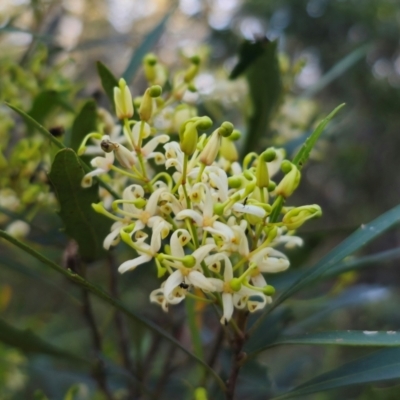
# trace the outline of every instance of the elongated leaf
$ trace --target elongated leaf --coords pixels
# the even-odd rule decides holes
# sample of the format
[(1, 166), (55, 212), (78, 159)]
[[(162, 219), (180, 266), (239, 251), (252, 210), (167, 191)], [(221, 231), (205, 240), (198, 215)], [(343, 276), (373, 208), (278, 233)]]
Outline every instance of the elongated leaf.
[(20, 330), (10, 325), (2, 319), (0, 319), (0, 341), (6, 344), (17, 348), (26, 353), (39, 353), (57, 357), (69, 359), (80, 363), (84, 362), (89, 364), (90, 362), (78, 356), (58, 348), (44, 341), (36, 335), (31, 330)]
[(299, 279), (295, 282), (273, 302), (271, 306), (265, 310), (263, 314), (250, 330), (254, 332), (265, 316), (285, 300), (319, 278), (333, 268), (345, 258), (355, 252), (390, 228), (396, 225), (400, 222), (400, 206), (397, 206), (380, 216), (370, 223), (363, 226), (351, 235), (333, 250), (324, 257), (313, 267), (305, 271), (300, 275)]
[(294, 336), (284, 336), (266, 346), (260, 348), (248, 355), (251, 357), (271, 347), (282, 345), (325, 345), (348, 346), (373, 346), (396, 347), (400, 347), (400, 332), (394, 331), (334, 331), (330, 332), (322, 332), (306, 334)]
[(273, 399), (277, 400), (281, 400), (289, 398), (301, 396), (313, 393), (335, 389), (359, 384), (382, 381), (400, 378), (400, 349), (384, 349), (341, 366), (341, 367), (320, 375), (308, 381), (289, 392)]
[(4, 231), (0, 229), (0, 236), (34, 257), (52, 269), (63, 275), (69, 280), (78, 286), (86, 290), (116, 309), (119, 310), (135, 322), (140, 324), (165, 339), (179, 348), (193, 360), (202, 365), (214, 378), (222, 390), (225, 391), (225, 384), (216, 372), (202, 360), (200, 359), (187, 349), (178, 341), (151, 321), (130, 310), (120, 301), (110, 296), (100, 288), (92, 284), (77, 274), (69, 270), (63, 268), (56, 264), (52, 261), (17, 239), (11, 236)]
[[(9, 103), (5, 102), (6, 105), (16, 112), (42, 134), (50, 140), (54, 144), (60, 149), (64, 149), (66, 146), (61, 142), (54, 137), (48, 130), (19, 108), (14, 106)], [(98, 177), (96, 178), (101, 186), (108, 190), (110, 194), (112, 194), (117, 200), (120, 196), (107, 184), (101, 178)], [(93, 169), (82, 160), (82, 164), (84, 168), (85, 172), (89, 172)]]
[(92, 261), (99, 258), (105, 254), (102, 244), (104, 239), (109, 232), (111, 221), (102, 215), (95, 212), (91, 205), (99, 202), (98, 189), (97, 183), (88, 188), (82, 188), (81, 183), (84, 173), (83, 169), (76, 153), (71, 149), (63, 149), (58, 152), (53, 162), (49, 177), (55, 189), (60, 205), (59, 215), (63, 221), (67, 234), (77, 242), (79, 246), (79, 251), (83, 260), (88, 261)]
[(77, 151), (82, 141), (87, 134), (96, 131), (97, 127), (97, 108), (96, 104), (94, 100), (90, 100), (85, 103), (77, 117), (75, 118), (72, 129), (71, 134), (69, 146), (74, 150)]
[(349, 69), (353, 66), (366, 55), (371, 46), (370, 44), (365, 44), (358, 48), (353, 51), (338, 62), (325, 74), (314, 84), (307, 89), (302, 93), (301, 97), (308, 98), (313, 96), (322, 90), (327, 86), (333, 81), (345, 73)]
[(96, 63), (97, 67), (98, 74), (101, 80), (102, 86), (111, 104), (113, 109), (115, 109), (114, 98), (114, 87), (118, 86), (118, 81), (117, 79), (112, 73), (104, 64), (99, 61)]
[[(246, 54), (249, 61), (239, 60), (238, 64), (234, 69), (232, 73), (237, 77), (240, 72), (245, 70), (249, 88), (250, 106), (247, 118), (247, 132), (243, 149), (243, 154), (246, 154), (256, 148), (259, 140), (267, 135), (270, 120), (273, 113), (276, 109), (280, 100), (282, 92), (282, 86), (277, 56), (277, 49), (278, 41), (262, 41), (247, 45)], [(247, 64), (252, 61), (250, 65)]]
[(42, 124), (46, 118), (56, 107), (60, 107), (69, 111), (74, 112), (73, 108), (63, 99), (63, 94), (54, 90), (45, 90), (37, 95), (33, 101), (31, 109), (28, 113), (33, 119)]
[(317, 127), (312, 134), (308, 137), (299, 151), (293, 159), (293, 163), (300, 169), (302, 168), (308, 159), (310, 154), (318, 139), (324, 130), (326, 126), (330, 121), (345, 104), (342, 104), (337, 107), (324, 119), (319, 123)]
[(133, 78), (141, 65), (143, 57), (149, 52), (151, 51), (161, 37), (164, 32), (167, 22), (174, 11), (174, 7), (173, 10), (168, 13), (164, 17), (155, 27), (150, 33), (146, 35), (144, 39), (137, 49), (133, 50), (132, 56), (127, 67), (123, 74), (123, 78), (129, 83)]

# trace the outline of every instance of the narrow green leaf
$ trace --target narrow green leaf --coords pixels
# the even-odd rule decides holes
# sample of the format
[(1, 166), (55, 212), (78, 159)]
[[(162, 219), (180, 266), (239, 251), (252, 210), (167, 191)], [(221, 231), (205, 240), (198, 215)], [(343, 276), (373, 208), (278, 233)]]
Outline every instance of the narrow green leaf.
[(274, 400), (281, 400), (339, 388), (366, 383), (390, 380), (400, 378), (400, 349), (385, 349), (373, 353), (369, 355), (343, 365), (333, 370), (318, 376), (308, 381), (289, 392), (274, 398)]
[(117, 79), (112, 73), (104, 64), (99, 61), (96, 63), (97, 67), (98, 74), (101, 80), (102, 86), (111, 104), (113, 109), (115, 109), (114, 98), (114, 87), (118, 86), (118, 81)]
[(100, 288), (92, 284), (77, 274), (69, 270), (63, 268), (56, 264), (52, 261), (17, 239), (11, 236), (4, 231), (0, 229), (0, 236), (34, 257), (52, 269), (63, 275), (69, 280), (78, 286), (86, 290), (124, 314), (135, 322), (140, 324), (161, 337), (165, 339), (179, 348), (193, 360), (202, 365), (214, 378), (220, 387), (222, 391), (225, 391), (225, 384), (216, 372), (211, 367), (188, 350), (178, 341), (158, 326), (151, 321), (128, 309), (121, 301), (110, 296)]
[(17, 107), (14, 106), (7, 102), (5, 104), (10, 108), (20, 115), (27, 123), (35, 128), (42, 134), (46, 137), (55, 145), (59, 148), (61, 149), (65, 147), (61, 142), (57, 139), (43, 126), (33, 118), (29, 115)]
[(308, 98), (313, 96), (322, 90), (326, 87), (333, 81), (345, 73), (349, 69), (353, 66), (366, 55), (371, 46), (370, 44), (365, 44), (358, 48), (353, 51), (338, 62), (325, 74), (314, 84), (311, 86), (301, 94), (301, 97)]
[(111, 221), (102, 215), (95, 212), (91, 205), (99, 202), (98, 187), (97, 183), (88, 188), (82, 188), (81, 183), (84, 173), (83, 169), (76, 153), (71, 149), (63, 149), (57, 153), (52, 165), (49, 177), (55, 189), (60, 205), (59, 215), (63, 221), (67, 234), (77, 242), (79, 246), (79, 251), (83, 260), (88, 261), (92, 261), (99, 258), (105, 254), (102, 244), (104, 239), (109, 232)]
[(58, 92), (54, 90), (45, 90), (37, 95), (34, 99), (31, 109), (28, 113), (33, 119), (42, 124), (43, 124), (47, 116), (57, 107), (61, 107), (71, 112), (75, 112), (74, 111), (71, 106), (68, 105), (64, 99), (62, 93)]
[(81, 363), (83, 362), (89, 364), (90, 362), (78, 356), (58, 348), (46, 342), (33, 333), (31, 330), (20, 330), (10, 325), (2, 319), (0, 319), (0, 341), (6, 344), (17, 348), (26, 353), (37, 353), (44, 354), (56, 357), (64, 358)]
[(127, 67), (123, 74), (123, 78), (129, 83), (133, 78), (141, 65), (143, 57), (149, 52), (151, 51), (161, 37), (164, 32), (167, 22), (174, 11), (174, 9), (164, 16), (164, 17), (155, 27), (150, 33), (146, 35), (144, 39), (137, 49), (134, 50), (131, 58)]
[(251, 329), (251, 333), (255, 331), (265, 316), (285, 300), (313, 282), (317, 280), (348, 256), (355, 252), (365, 245), (379, 236), (387, 230), (400, 222), (400, 204), (383, 214), (370, 223), (362, 226), (339, 245), (324, 257), (314, 266), (304, 271), (296, 281), (273, 302), (271, 306), (266, 309)]
[[(277, 55), (277, 50), (278, 40), (271, 42), (255, 42), (251, 48), (247, 46), (246, 54), (253, 54), (245, 64), (239, 62), (235, 70), (245, 70), (249, 88), (250, 107), (247, 117), (247, 132), (243, 149), (243, 154), (246, 154), (255, 149), (259, 140), (265, 137), (268, 132), (268, 128), (270, 120), (279, 103), (282, 93), (282, 85)], [(251, 65), (246, 65), (251, 60)], [(234, 72), (234, 76), (238, 74), (238, 72)]]
[(64, 400), (74, 400), (76, 395), (78, 394), (79, 390), (79, 385), (73, 385), (73, 386), (69, 388), (65, 396), (64, 395)]
[(347, 346), (373, 346), (396, 347), (400, 347), (400, 332), (394, 331), (351, 331), (346, 331), (319, 332), (293, 336), (284, 336), (266, 346), (261, 347), (248, 355), (249, 358), (253, 357), (263, 351), (271, 347), (282, 345), (324, 345)]
[[(9, 103), (5, 102), (6, 105), (20, 115), (24, 119), (33, 126), (41, 133), (46, 137), (55, 145), (60, 149), (67, 148), (64, 144), (55, 138), (48, 130), (19, 108), (14, 106)], [(99, 184), (107, 190), (117, 199), (120, 197), (108, 184), (104, 182), (101, 178), (97, 177)], [(82, 160), (83, 169), (84, 167), (85, 172), (89, 172), (93, 169)]]
[(318, 139), (327, 125), (331, 120), (338, 112), (341, 109), (346, 105), (342, 104), (337, 107), (324, 119), (319, 123), (317, 127), (312, 134), (308, 137), (299, 151), (296, 155), (293, 160), (293, 164), (295, 164), (301, 170), (308, 159), (310, 154)]
[(82, 141), (87, 134), (96, 131), (97, 127), (97, 106), (95, 100), (88, 100), (84, 105), (74, 121), (71, 133), (70, 141), (69, 145), (73, 150), (77, 151)]

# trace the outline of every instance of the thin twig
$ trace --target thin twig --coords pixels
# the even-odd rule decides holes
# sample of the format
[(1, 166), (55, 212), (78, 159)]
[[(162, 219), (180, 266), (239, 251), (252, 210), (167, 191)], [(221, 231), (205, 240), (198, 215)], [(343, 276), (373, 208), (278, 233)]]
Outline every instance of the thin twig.
[[(122, 315), (119, 311), (115, 311), (114, 317), (114, 321), (116, 329), (118, 340), (118, 345), (124, 367), (131, 375), (135, 376), (135, 372), (134, 370), (133, 363), (130, 356), (128, 333), (126, 325)], [(108, 258), (108, 263), (110, 275), (110, 291), (111, 295), (115, 298), (119, 298), (118, 281), (117, 276), (118, 278), (117, 269), (115, 263), (115, 259), (111, 253)], [(137, 396), (136, 389), (134, 385), (130, 383), (129, 392), (131, 397), (134, 398)]]
[[(93, 348), (95, 353), (96, 361), (95, 365), (92, 371), (93, 378), (94, 378), (100, 391), (102, 391), (107, 399), (108, 400), (114, 400), (112, 395), (107, 386), (107, 379), (105, 367), (103, 360), (101, 359), (102, 349), (102, 340), (95, 319), (88, 292), (84, 288), (82, 291), (82, 302), (83, 300), (82, 310), (83, 316), (89, 327)], [(78, 253), (78, 246), (76, 242), (71, 240), (68, 244), (63, 255), (63, 263), (64, 267), (70, 269), (85, 278), (86, 272)]]
[(237, 333), (232, 343), (232, 347), (233, 353), (231, 370), (230, 375), (227, 381), (226, 400), (233, 400), (238, 376), (243, 360), (246, 355), (243, 351), (244, 345), (247, 339), (247, 335), (243, 332), (245, 332), (248, 314), (248, 312), (239, 312), (237, 318), (237, 325), (241, 332)]

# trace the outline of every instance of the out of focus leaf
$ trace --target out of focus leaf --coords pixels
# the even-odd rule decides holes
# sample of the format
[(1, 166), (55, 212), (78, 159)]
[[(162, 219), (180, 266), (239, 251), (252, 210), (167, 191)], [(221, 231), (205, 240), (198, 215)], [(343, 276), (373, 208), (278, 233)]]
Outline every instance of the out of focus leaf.
[(312, 97), (323, 89), (327, 86), (333, 81), (345, 73), (347, 70), (353, 66), (366, 55), (371, 46), (370, 44), (365, 44), (358, 48), (353, 51), (338, 62), (325, 74), (314, 84), (302, 93), (301, 97), (308, 98)]
[(337, 107), (324, 119), (319, 123), (317, 127), (312, 134), (308, 137), (299, 151), (296, 155), (293, 160), (293, 164), (295, 164), (299, 169), (303, 169), (302, 168), (308, 159), (310, 154), (318, 139), (322, 133), (326, 126), (330, 121), (345, 104), (342, 104)]
[(277, 55), (277, 50), (278, 40), (271, 42), (265, 39), (261, 41), (256, 41), (253, 43), (245, 42), (240, 51), (239, 62), (231, 73), (231, 77), (235, 78), (245, 71), (249, 87), (250, 106), (247, 118), (247, 132), (243, 149), (243, 154), (246, 154), (255, 149), (260, 138), (264, 137), (268, 132), (268, 128), (271, 117), (273, 113), (276, 109), (281, 97), (282, 91), (282, 85)]
[(367, 387), (357, 399), (358, 400), (397, 400), (399, 396), (400, 390), (400, 385), (393, 386), (382, 388), (378, 388), (371, 386)]
[(120, 301), (110, 296), (100, 288), (87, 281), (79, 275), (70, 270), (61, 267), (49, 259), (4, 231), (0, 229), (0, 236), (6, 240), (34, 257), (52, 269), (63, 275), (78, 286), (86, 290), (107, 303), (116, 309), (122, 312), (132, 320), (142, 325), (179, 348), (192, 359), (203, 366), (217, 382), (222, 391), (225, 391), (225, 384), (217, 373), (206, 363), (184, 347), (181, 343), (153, 322), (139, 315), (125, 307), (125, 305)]
[(96, 131), (97, 125), (97, 108), (96, 104), (94, 100), (90, 100), (85, 103), (80, 112), (75, 119), (72, 128), (69, 147), (76, 151), (77, 151), (82, 141), (87, 134)]
[(115, 109), (114, 98), (114, 87), (118, 86), (118, 81), (112, 73), (104, 64), (99, 61), (96, 63), (97, 67), (98, 74), (101, 80), (102, 86), (111, 104), (113, 109)]
[(36, 335), (30, 330), (20, 330), (13, 327), (2, 319), (0, 319), (0, 341), (6, 344), (17, 348), (26, 353), (38, 353), (68, 359), (82, 363), (90, 363), (86, 360), (69, 352), (60, 349), (44, 341)]
[[(14, 106), (9, 103), (5, 102), (6, 105), (16, 112), (25, 120), (33, 126), (42, 134), (46, 137), (54, 144), (60, 149), (64, 149), (65, 145), (53, 136), (49, 131), (30, 116), (20, 109)], [(97, 177), (99, 184), (110, 192), (115, 198), (119, 198), (119, 196), (109, 185), (104, 182), (101, 178)], [(85, 172), (89, 172), (93, 169), (84, 162), (82, 162)]]
[(111, 222), (105, 217), (95, 212), (91, 205), (99, 202), (98, 189), (97, 183), (88, 188), (82, 188), (81, 182), (84, 175), (84, 171), (77, 155), (72, 149), (63, 149), (58, 152), (53, 162), (49, 177), (55, 189), (60, 205), (60, 209), (59, 214), (64, 223), (66, 233), (78, 243), (79, 247), (79, 252), (83, 260), (88, 261), (92, 261), (104, 255), (104, 250), (102, 244), (104, 238), (109, 232)]
[(45, 393), (40, 390), (36, 390), (38, 391), (35, 391), (34, 396), (34, 400), (48, 400), (48, 398), (45, 394)]
[(278, 340), (258, 349), (254, 352), (249, 354), (249, 358), (271, 347), (282, 345), (325, 345), (348, 346), (373, 346), (396, 347), (400, 347), (400, 332), (392, 331), (351, 331), (346, 331), (319, 332), (293, 336), (284, 336), (278, 339)]
[(46, 118), (56, 107), (60, 107), (65, 109), (71, 112), (74, 112), (73, 108), (64, 100), (63, 94), (54, 90), (45, 90), (37, 95), (33, 101), (32, 107), (28, 113), (32, 118), (41, 124), (43, 124)]
[(151, 51), (161, 37), (164, 32), (167, 22), (174, 11), (174, 9), (164, 16), (164, 17), (155, 27), (149, 34), (147, 34), (141, 44), (133, 51), (132, 56), (123, 74), (123, 78), (129, 83), (133, 78), (141, 65), (143, 57), (149, 52)]
[(74, 400), (75, 396), (78, 392), (79, 391), (79, 387), (78, 385), (74, 385), (68, 390), (64, 398), (64, 400)]
[(251, 329), (252, 332), (256, 330), (258, 326), (266, 315), (285, 300), (302, 289), (307, 286), (312, 282), (319, 280), (323, 275), (333, 268), (345, 258), (358, 250), (365, 245), (379, 236), (387, 230), (396, 225), (400, 222), (400, 206), (397, 206), (383, 214), (368, 224), (364, 225), (345, 240), (333, 250), (320, 260), (315, 266), (304, 271), (296, 281), (273, 302), (271, 306), (266, 309), (263, 314)]
[(276, 400), (281, 400), (339, 388), (354, 385), (366, 383), (390, 380), (400, 378), (400, 349), (384, 349), (346, 364), (329, 372), (322, 374), (308, 381), (289, 392), (274, 398)]

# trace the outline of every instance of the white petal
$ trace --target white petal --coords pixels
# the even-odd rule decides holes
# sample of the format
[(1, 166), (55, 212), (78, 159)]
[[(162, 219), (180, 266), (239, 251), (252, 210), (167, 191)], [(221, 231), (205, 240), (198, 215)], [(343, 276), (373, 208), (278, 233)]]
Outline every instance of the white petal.
[(216, 248), (215, 244), (210, 244), (202, 246), (193, 252), (192, 255), (196, 260), (197, 264), (200, 264), (207, 255), (209, 255), (210, 251), (211, 251)]
[(233, 307), (233, 301), (232, 294), (227, 293), (223, 293), (222, 295), (223, 311), (223, 316), (221, 319), (221, 323), (225, 325), (228, 323), (232, 316), (234, 308)]
[(228, 241), (232, 241), (233, 238), (234, 240), (234, 234), (231, 228), (223, 223), (218, 221), (215, 221), (212, 227), (207, 227), (203, 229), (207, 231), (218, 235), (223, 237), (224, 239)]
[(171, 254), (175, 257), (184, 257), (185, 255), (183, 247), (180, 242), (179, 237), (181, 235), (186, 235), (190, 238), (190, 235), (188, 231), (184, 229), (177, 229), (173, 234), (170, 241), (171, 250)]
[(149, 141), (146, 144), (142, 149), (142, 153), (145, 157), (147, 156), (155, 150), (159, 143), (167, 143), (170, 137), (169, 136), (164, 134), (153, 138)]
[(185, 219), (186, 218), (190, 218), (195, 221), (195, 222), (198, 226), (202, 226), (203, 224), (203, 217), (197, 212), (193, 210), (187, 209), (184, 210), (180, 212), (176, 215), (176, 219), (181, 220)]
[(168, 278), (165, 283), (164, 289), (164, 293), (167, 300), (170, 298), (173, 291), (177, 286), (183, 282), (183, 276), (180, 270), (179, 269), (175, 271), (174, 271)]
[(216, 289), (212, 282), (211, 282), (200, 272), (196, 271), (192, 271), (188, 274), (187, 278), (193, 286), (197, 287), (201, 289), (213, 292)]
[(263, 208), (253, 205), (246, 205), (239, 203), (235, 203), (232, 208), (233, 210), (237, 212), (246, 213), (252, 215), (254, 215), (261, 218), (265, 217), (266, 213), (266, 212)]
[(139, 265), (140, 265), (149, 261), (153, 258), (152, 257), (146, 254), (147, 255), (142, 255), (135, 258), (131, 260), (129, 260), (123, 263), (119, 266), (118, 270), (121, 274), (134, 269)]
[(222, 279), (214, 278), (207, 278), (210, 283), (214, 286), (214, 290), (213, 291), (219, 292), (223, 292), (224, 285), (224, 281), (220, 280)]
[(251, 277), (251, 280), (254, 286), (259, 287), (264, 287), (268, 284), (267, 283), (263, 275), (261, 273)]
[(118, 238), (121, 226), (118, 226), (109, 233), (104, 240), (103, 245), (103, 247), (107, 250), (109, 250), (111, 245), (113, 245), (113, 244), (117, 238)]
[(147, 212), (152, 216), (156, 214), (158, 201), (161, 194), (161, 193), (165, 191), (165, 188), (161, 188), (159, 189), (158, 189), (152, 193), (146, 205), (145, 210)]

